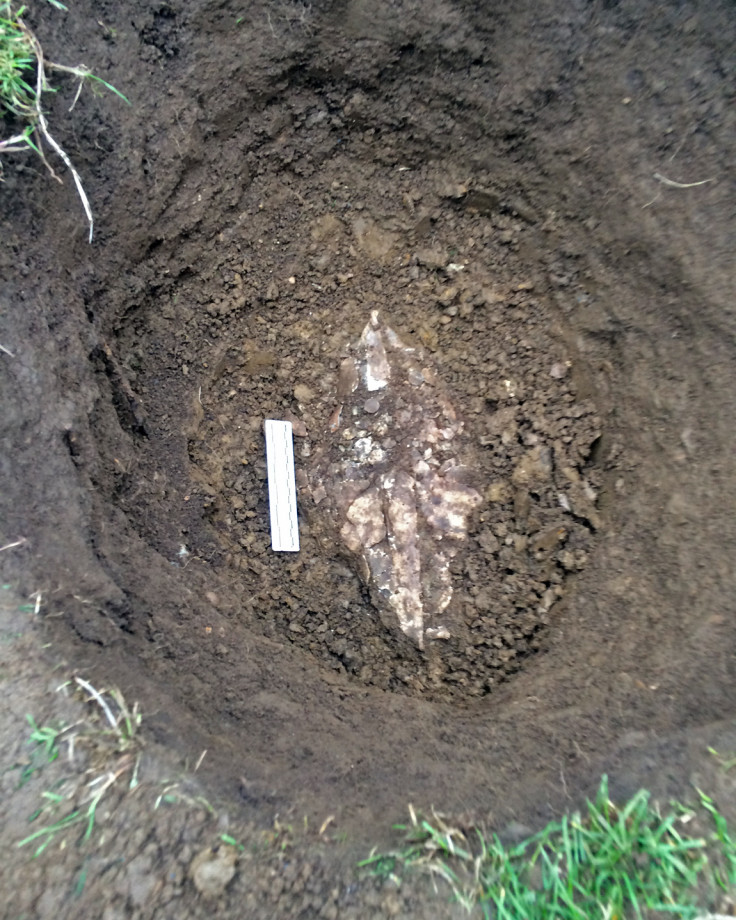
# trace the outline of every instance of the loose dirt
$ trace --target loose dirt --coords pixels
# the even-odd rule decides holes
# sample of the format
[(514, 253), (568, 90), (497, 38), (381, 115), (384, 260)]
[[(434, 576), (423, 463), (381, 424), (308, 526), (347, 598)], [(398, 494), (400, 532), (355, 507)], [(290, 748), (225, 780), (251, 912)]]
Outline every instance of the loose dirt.
[[(20, 598), (8, 604), (8, 731), (15, 760), (31, 681), (17, 683), (18, 660), (44, 641), (53, 661), (141, 702), (151, 793), (120, 804), (118, 844), (89, 865), (87, 891), (105, 917), (206, 915), (192, 872), (213, 860), (226, 873), (230, 851), (191, 862), (223, 825), (189, 805), (140, 839), (165, 763), (200, 763), (196, 788), (251, 837), (290, 826), (288, 860), (271, 835), (253, 864), (241, 858), (217, 914), (236, 917), (246, 887), (253, 892), (248, 916), (438, 916), (429, 895), (355, 880), (352, 866), (414, 802), (502, 827), (515, 820), (533, 826), (592, 793), (605, 770), (618, 796), (644, 784), (660, 795), (685, 794), (711, 743), (723, 747), (734, 710), (734, 376), (736, 372), (734, 17), (728, 3), (500, 3), (486, 9), (463, 3), (186, 3), (79, 4), (67, 14), (37, 9), (31, 22), (53, 60), (83, 61), (128, 96), (132, 104), (86, 92), (70, 114), (71, 85), (49, 100), (51, 122), (82, 176), (97, 220), (92, 247), (71, 181), (59, 186), (31, 156), (3, 162), (0, 344), (4, 401), (0, 543), (25, 542), (0, 554), (4, 580)], [(328, 441), (340, 364), (375, 308), (426, 356), (463, 422), (463, 449), (483, 501), (471, 517), (467, 542), (452, 562), (451, 636), (422, 651), (386, 624), (307, 484)], [(299, 555), (270, 552), (263, 419), (288, 418), (295, 423), (302, 545)], [(73, 905), (80, 852), (72, 846), (30, 864), (21, 850), (3, 868), (35, 874), (13, 916), (60, 916)], [(117, 857), (119, 885), (100, 881)], [(22, 610), (40, 593), (40, 615)]]

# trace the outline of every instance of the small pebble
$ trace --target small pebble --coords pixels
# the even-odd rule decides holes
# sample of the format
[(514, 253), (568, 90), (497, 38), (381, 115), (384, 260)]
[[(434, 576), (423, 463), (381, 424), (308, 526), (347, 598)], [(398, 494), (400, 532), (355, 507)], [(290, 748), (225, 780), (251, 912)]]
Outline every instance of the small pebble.
[(314, 391), (304, 384), (297, 384), (294, 388), (293, 392), (295, 399), (299, 402), (310, 402), (314, 397)]
[(213, 899), (221, 896), (229, 883), (235, 875), (238, 852), (232, 847), (222, 847), (208, 848), (198, 854), (193, 860), (189, 869), (189, 874), (196, 888), (204, 897)]

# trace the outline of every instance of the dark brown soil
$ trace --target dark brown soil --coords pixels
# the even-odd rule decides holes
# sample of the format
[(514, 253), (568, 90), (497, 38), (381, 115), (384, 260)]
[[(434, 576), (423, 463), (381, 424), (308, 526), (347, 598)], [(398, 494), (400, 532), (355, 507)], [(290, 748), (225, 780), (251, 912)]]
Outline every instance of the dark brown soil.
[[(265, 828), (282, 814), (320, 824), (329, 815), (351, 844), (332, 852), (336, 873), (404, 816), (407, 802), (480, 817), (500, 828), (512, 820), (534, 825), (593, 791), (604, 771), (620, 796), (643, 784), (663, 795), (684, 793), (705, 749), (735, 712), (736, 291), (734, 13), (730, 3), (580, 2), (399, 2), (108, 4), (81, 2), (66, 14), (38, 9), (32, 22), (52, 60), (86, 64), (125, 93), (133, 105), (85, 92), (70, 115), (71, 84), (50, 101), (50, 122), (82, 175), (97, 220), (92, 246), (71, 181), (58, 186), (34, 157), (5, 158), (0, 197), (2, 298), (0, 372), (3, 387), (1, 544), (27, 542), (0, 555), (4, 580), (22, 595), (41, 593), (45, 640), (78, 669), (140, 701), (147, 735), (191, 763), (207, 748), (198, 780), (232, 812)], [(405, 339), (422, 344), (464, 422), (464, 447), (483, 498), (453, 566), (452, 638), (422, 652), (386, 626), (307, 488), (300, 492), (302, 548), (298, 555), (271, 553), (262, 426), (265, 417), (298, 420), (297, 465), (306, 478), (327, 438), (339, 363), (375, 308), (384, 312)], [(314, 904), (328, 904), (332, 869), (315, 872)], [(318, 916), (294, 897), (278, 916)], [(188, 891), (175, 916), (199, 916), (194, 891)], [(116, 916), (144, 916), (143, 906), (123, 897)], [(425, 917), (421, 899), (395, 909)]]

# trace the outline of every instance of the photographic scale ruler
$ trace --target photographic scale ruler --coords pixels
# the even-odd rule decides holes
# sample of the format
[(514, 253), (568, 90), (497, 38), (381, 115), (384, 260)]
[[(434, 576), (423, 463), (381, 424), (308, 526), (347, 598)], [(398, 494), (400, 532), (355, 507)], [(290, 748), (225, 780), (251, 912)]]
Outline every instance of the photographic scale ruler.
[(292, 422), (267, 419), (264, 424), (266, 449), (272, 550), (279, 552), (297, 552), (300, 548), (299, 541)]

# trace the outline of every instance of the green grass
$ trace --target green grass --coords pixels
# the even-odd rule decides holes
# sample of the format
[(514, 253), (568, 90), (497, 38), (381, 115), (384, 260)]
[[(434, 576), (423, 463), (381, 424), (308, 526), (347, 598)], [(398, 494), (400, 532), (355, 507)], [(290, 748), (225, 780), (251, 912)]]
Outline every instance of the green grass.
[(32, 730), (28, 743), (34, 746), (29, 762), (22, 770), (19, 784), (22, 785), (28, 781), (34, 773), (44, 765), (53, 762), (59, 755), (58, 741), (65, 728), (57, 729), (51, 726), (38, 727), (32, 715), (27, 714), (26, 718)]
[(34, 747), (30, 763), (26, 765), (21, 776), (21, 785), (44, 765), (52, 763), (59, 758), (59, 745), (62, 734), (69, 747), (69, 763), (74, 762), (74, 748), (86, 747), (90, 761), (102, 761), (102, 765), (88, 769), (86, 773), (97, 772), (95, 777), (81, 786), (72, 775), (63, 776), (41, 793), (41, 804), (27, 819), (35, 828), (17, 843), (17, 848), (35, 844), (34, 858), (39, 856), (54, 840), (65, 840), (68, 832), (76, 828), (78, 845), (86, 844), (92, 836), (97, 820), (97, 810), (101, 801), (123, 776), (127, 776), (127, 788), (132, 791), (138, 786), (139, 748), (141, 743), (138, 735), (141, 719), (137, 704), (130, 707), (119, 689), (98, 690), (88, 681), (76, 676), (59, 690), (75, 684), (84, 694), (89, 707), (87, 718), (70, 726), (59, 729), (48, 726), (38, 726), (34, 718), (28, 714), (27, 719), (32, 730), (29, 741)]
[(705, 794), (702, 790), (698, 789), (701, 805), (711, 817), (715, 826), (714, 836), (718, 846), (718, 853), (721, 865), (714, 867), (714, 878), (719, 887), (727, 892), (736, 882), (736, 843), (729, 833), (726, 819), (719, 813), (712, 798)]
[(44, 816), (49, 823), (44, 824), (16, 844), (20, 848), (34, 842), (38, 844), (33, 857), (37, 857), (59, 836), (76, 825), (84, 825), (84, 831), (79, 840), (80, 845), (86, 843), (90, 838), (94, 830), (97, 808), (108, 789), (114, 784), (121, 771), (108, 773), (98, 777), (87, 785), (94, 789), (85, 807), (75, 808), (53, 822), (49, 820), (58, 811), (64, 811), (70, 807), (70, 797), (48, 791), (42, 793), (43, 805), (29, 817), (29, 822), (34, 822)]
[[(79, 175), (67, 154), (52, 134), (43, 106), (43, 94), (55, 91), (48, 78), (49, 72), (66, 73), (78, 80), (77, 92), (70, 109), (75, 105), (84, 83), (91, 81), (106, 88), (128, 103), (126, 97), (110, 84), (83, 66), (72, 67), (47, 60), (39, 40), (22, 18), (26, 7), (13, 5), (12, 0), (0, 0), (0, 115), (14, 123), (14, 133), (4, 139), (0, 138), (0, 156), (30, 150), (35, 152), (43, 161), (53, 177), (60, 181), (46, 155), (45, 146), (49, 146), (62, 161), (72, 176), (89, 224), (89, 238), (91, 243), (94, 225), (90, 205)], [(58, 0), (47, 0), (57, 9), (65, 11), (66, 7)], [(0, 160), (0, 180), (2, 177), (2, 164)]]
[(21, 10), (13, 11), (9, 3), (1, 3), (0, 8), (0, 99), (4, 108), (15, 115), (26, 118), (32, 114), (34, 90), (24, 77), (31, 74), (34, 57), (22, 27)]
[(373, 873), (396, 878), (402, 870), (419, 868), (447, 881), (456, 898), (469, 911), (479, 905), (485, 916), (501, 920), (618, 920), (659, 916), (695, 918), (700, 912), (696, 902), (699, 891), (729, 890), (736, 882), (736, 848), (723, 818), (712, 799), (700, 792), (700, 806), (715, 824), (715, 833), (689, 836), (686, 829), (692, 824), (697, 827), (696, 811), (674, 802), (665, 815), (652, 803), (649, 792), (641, 790), (627, 803), (619, 808), (609, 799), (607, 777), (603, 777), (595, 799), (588, 802), (585, 812), (575, 812), (547, 825), (542, 831), (513, 846), (504, 845), (496, 834), (466, 833), (450, 825), (442, 816), (420, 817), (410, 808), (411, 823), (397, 826), (404, 836), (404, 848), (387, 854), (373, 854), (359, 865)]

